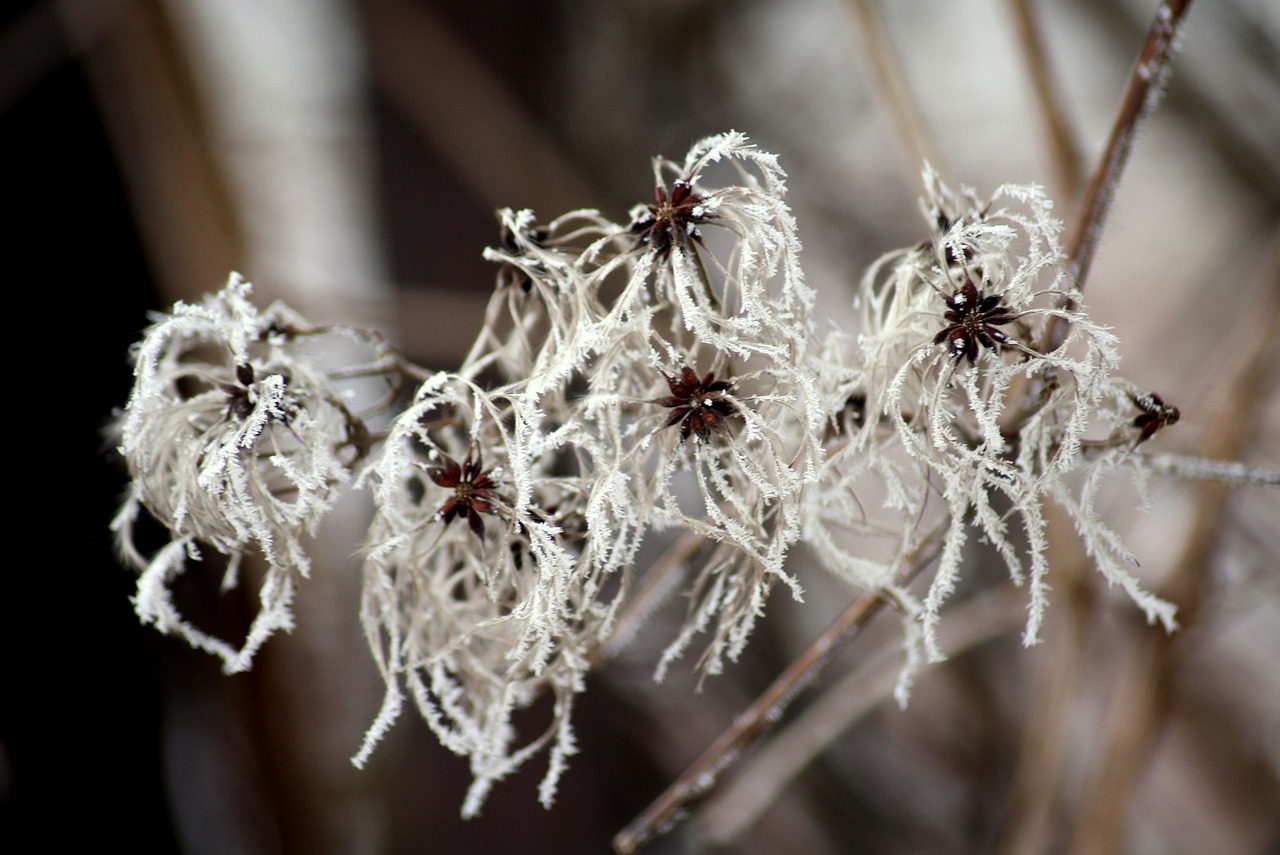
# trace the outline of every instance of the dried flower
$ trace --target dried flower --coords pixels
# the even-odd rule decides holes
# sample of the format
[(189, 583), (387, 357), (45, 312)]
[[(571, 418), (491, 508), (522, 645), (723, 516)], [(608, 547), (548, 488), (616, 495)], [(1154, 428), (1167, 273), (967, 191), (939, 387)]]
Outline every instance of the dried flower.
[(658, 399), (655, 403), (672, 410), (664, 427), (679, 425), (681, 440), (686, 441), (692, 436), (703, 442), (707, 441), (712, 433), (725, 427), (725, 420), (737, 412), (737, 407), (725, 394), (734, 385), (728, 381), (716, 381), (714, 372), (707, 372), (700, 380), (692, 368), (684, 366), (679, 377), (665, 377), (671, 392), (670, 396)]
[(1159, 395), (1151, 392), (1141, 395), (1130, 395), (1131, 399), (1141, 412), (1132, 422), (1133, 427), (1140, 429), (1140, 434), (1136, 443), (1146, 442), (1161, 428), (1177, 423), (1180, 418), (1180, 412), (1177, 407), (1165, 404)]
[[(888, 507), (899, 514), (898, 520), (868, 520), (866, 527), (905, 531), (934, 524), (925, 502), (933, 491), (942, 497), (947, 523), (939, 567), (926, 597), (916, 610), (930, 657), (940, 656), (933, 640), (940, 610), (959, 579), (963, 543), (973, 528), (998, 551), (1016, 581), (1028, 580), (1031, 597), (1025, 640), (1035, 641), (1048, 599), (1044, 504), (1050, 500), (1066, 508), (1075, 519), (1085, 545), (1108, 580), (1125, 588), (1151, 619), (1172, 626), (1172, 606), (1143, 591), (1126, 567), (1132, 560), (1115, 534), (1102, 524), (1092, 506), (1097, 477), (1124, 462), (1120, 456), (1081, 456), (1081, 442), (1091, 424), (1115, 424), (1117, 350), (1114, 336), (1091, 319), (1061, 267), (1060, 228), (1040, 188), (1006, 185), (984, 203), (970, 189), (954, 193), (926, 168), (924, 212), (935, 234), (922, 245), (889, 254), (869, 270), (858, 299), (866, 323), (846, 386), (867, 392), (867, 418), (824, 478), (833, 496), (866, 489), (868, 478), (889, 489)], [(841, 524), (833, 513), (823, 511), (810, 539), (827, 538), (826, 562), (835, 567), (860, 567), (819, 530)], [(1046, 354), (1016, 340), (1005, 327), (1016, 323), (1020, 340), (1039, 342), (1051, 318), (1067, 326), (1063, 343)], [(1027, 548), (1017, 545), (1007, 528), (1009, 519), (1020, 521)], [(1085, 486), (1073, 489), (1064, 478), (1080, 469), (1086, 472)], [(917, 489), (919, 464), (926, 467), (928, 490)], [(937, 294), (946, 294), (942, 329), (936, 308)], [(994, 358), (978, 359), (982, 347)], [(915, 545), (908, 535), (900, 549)], [(892, 436), (878, 429), (892, 424)], [(875, 577), (872, 567), (857, 572)]]
[(976, 362), (979, 345), (995, 351), (999, 346), (1010, 343), (1009, 336), (997, 327), (1010, 323), (1017, 319), (1018, 315), (1001, 305), (1001, 297), (996, 294), (986, 295), (971, 282), (968, 280), (945, 299), (949, 308), (944, 317), (950, 323), (934, 337), (934, 344), (945, 344), (956, 361), (966, 357), (971, 365)]
[(693, 192), (691, 184), (685, 180), (676, 180), (672, 185), (669, 199), (666, 190), (660, 183), (655, 189), (655, 204), (650, 205), (631, 224), (630, 231), (637, 236), (638, 245), (652, 249), (659, 258), (666, 258), (673, 244), (683, 244), (690, 238), (700, 242), (702, 238), (697, 228), (712, 216), (703, 205), (703, 198)]
[(495, 512), (494, 503), (498, 500), (497, 487), (478, 456), (474, 462), (469, 452), (461, 465), (452, 458), (442, 454), (443, 465), (429, 470), (428, 475), (436, 485), (452, 490), (452, 494), (438, 510), (437, 514), (446, 526), (456, 517), (465, 517), (472, 532), (478, 537), (483, 538), (484, 526), (480, 514), (491, 514)]
[[(315, 529), (362, 450), (350, 442), (357, 422), (293, 338), (280, 330), (304, 328), (307, 323), (280, 304), (260, 313), (248, 300), (250, 285), (234, 275), (224, 290), (198, 305), (178, 304), (170, 314), (158, 318), (135, 351), (135, 386), (118, 426), (120, 449), (134, 483), (115, 523), (122, 552), (142, 573), (134, 603), (140, 617), (222, 657), (229, 672), (246, 668), (255, 650), (276, 629), (292, 626), (289, 608), (295, 577), (306, 576), (310, 563), (299, 541)], [(166, 586), (206, 545), (229, 559), (224, 586), (234, 586), (241, 557), (259, 553), (269, 567), (261, 592), (261, 610), (239, 649), (192, 626), (175, 609)], [(133, 544), (132, 527), (142, 506), (171, 532), (172, 541), (151, 559), (142, 556)]]
[[(504, 217), (501, 228), (501, 250), (514, 258), (524, 255), (521, 238), (538, 248), (543, 248), (551, 233), (547, 228), (526, 223), (518, 224)], [(497, 276), (497, 287), (501, 289), (519, 287), (525, 294), (532, 290), (534, 282), (533, 276), (514, 261), (506, 261), (499, 269)], [(538, 266), (538, 262), (533, 260), (534, 270), (539, 273), (546, 272)], [(522, 228), (523, 232), (518, 238), (516, 228)]]
[[(372, 651), (387, 684), (384, 705), (356, 759), (361, 765), (401, 710), (406, 686), (423, 717), (447, 748), (470, 759), (474, 782), (462, 809), (465, 816), (477, 814), (491, 786), (545, 747), (551, 749), (551, 766), (541, 788), (541, 800), (549, 805), (567, 758), (575, 751), (570, 720), (573, 697), (582, 690), (591, 649), (600, 642), (625, 586), (605, 584), (615, 565), (593, 560), (581, 531), (566, 536), (563, 525), (582, 518), (585, 493), (581, 479), (554, 475), (553, 440), (542, 431), (539, 411), (522, 396), (518, 385), (485, 391), (456, 374), (441, 373), (423, 382), (412, 405), (396, 419), (374, 471), (377, 514), (368, 538), (362, 618)], [(518, 733), (511, 718), (546, 691), (556, 696), (552, 726), (534, 737)], [(422, 475), (452, 493), (434, 512), (407, 486)], [(446, 524), (465, 515), (468, 528)], [(484, 526), (481, 514), (493, 516), (498, 525)]]
[[(1178, 419), (1178, 409), (1116, 377), (1116, 340), (1091, 318), (1061, 267), (1060, 228), (1039, 188), (1005, 185), (988, 201), (947, 187), (925, 170), (927, 240), (877, 261), (862, 281), (862, 335), (817, 337), (783, 170), (738, 133), (697, 142), (681, 163), (655, 159), (655, 203), (633, 210), (629, 227), (580, 210), (538, 226), (531, 211), (502, 211), (502, 243), (485, 254), (501, 266), (482, 330), (457, 373), (403, 372), (426, 378), (387, 432), (379, 457), (360, 476), (372, 485), (377, 509), (365, 548), (362, 624), (386, 686), (384, 702), (355, 761), (363, 764), (409, 698), (444, 746), (468, 758), (474, 779), (462, 813), (478, 813), (491, 787), (545, 747), (551, 760), (539, 797), (548, 806), (574, 745), (572, 705), (638, 574), (636, 557), (654, 530), (690, 531), (709, 542), (689, 592), (687, 617), (656, 666), (658, 677), (702, 635), (707, 636), (697, 668), (713, 675), (742, 652), (776, 583), (802, 594), (789, 553), (802, 536), (831, 571), (895, 600), (907, 621), (908, 657), (899, 696), (925, 653), (938, 658), (935, 631), (943, 604), (958, 583), (964, 542), (975, 530), (1031, 590), (1026, 639), (1033, 642), (1048, 599), (1045, 503), (1063, 506), (1107, 579), (1123, 587), (1151, 618), (1172, 626), (1172, 607), (1143, 591), (1126, 567), (1131, 557), (1093, 508), (1101, 475), (1133, 463), (1133, 448)], [(314, 329), (280, 305), (259, 313), (248, 301), (249, 285), (235, 277), (220, 294), (156, 320), (137, 351), (137, 384), (120, 423), (120, 447), (135, 483), (115, 525), (126, 556), (142, 571), (136, 604), (139, 616), (223, 657), (229, 670), (242, 669), (269, 633), (289, 624), (293, 584), (309, 568), (302, 546), (370, 439), (299, 345)], [(260, 614), (239, 650), (189, 625), (173, 608), (166, 586), (206, 545), (228, 557), (228, 585), (243, 554), (259, 553), (267, 563)], [(939, 569), (921, 600), (900, 584), (899, 567), (942, 533)], [(143, 507), (170, 529), (173, 540), (152, 559), (138, 555), (130, 529)], [(541, 733), (520, 732), (516, 714), (547, 692), (555, 699), (550, 725)], [(1046, 346), (1050, 322), (1066, 329), (1057, 346)], [(1112, 430), (1105, 440), (1085, 439), (1098, 425)]]
[[(786, 178), (775, 157), (751, 146), (742, 134), (728, 133), (695, 143), (681, 163), (660, 159), (654, 161), (655, 187), (672, 186), (670, 198), (658, 191), (655, 204), (633, 211), (631, 227), (588, 248), (583, 260), (606, 259), (589, 269), (588, 293), (593, 300), (607, 277), (626, 275), (620, 294), (581, 335), (597, 341), (589, 367), (582, 371), (591, 391), (581, 403), (591, 438), (583, 453), (617, 468), (599, 475), (592, 492), (601, 499), (594, 521), (595, 530), (643, 530), (675, 525), (701, 533), (717, 543), (716, 554), (695, 583), (687, 623), (663, 656), (659, 674), (703, 631), (711, 637), (698, 667), (712, 674), (742, 650), (774, 582), (783, 581), (798, 597), (801, 586), (786, 569), (787, 551), (800, 535), (799, 500), (816, 477), (824, 418), (819, 405), (817, 366), (813, 358), (812, 292), (805, 286), (794, 219), (785, 201)], [(656, 441), (647, 423), (628, 416), (635, 401), (667, 406), (677, 442)], [(714, 372), (700, 379), (691, 367), (700, 363), (735, 366), (732, 388)], [(675, 448), (693, 437), (699, 450), (692, 459)], [(701, 513), (692, 513), (681, 493), (699, 496)], [(723, 431), (730, 416), (743, 425), (741, 431)], [(639, 247), (626, 243), (638, 233), (643, 237)], [(618, 495), (623, 485), (639, 501)]]

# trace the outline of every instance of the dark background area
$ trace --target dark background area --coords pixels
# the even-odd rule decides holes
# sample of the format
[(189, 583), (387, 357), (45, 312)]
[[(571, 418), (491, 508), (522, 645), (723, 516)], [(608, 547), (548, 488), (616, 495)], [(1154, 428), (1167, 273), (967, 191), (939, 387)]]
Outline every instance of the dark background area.
[[(134, 851), (172, 851), (175, 844), (161, 776), (160, 649), (156, 636), (133, 620), (128, 600), (134, 583), (124, 568), (114, 565), (108, 528), (124, 482), (123, 467), (112, 465), (104, 432), (111, 412), (125, 400), (132, 379), (126, 352), (157, 300), (114, 158), (81, 72), (54, 28), (43, 28), (30, 48), (54, 60), (44, 72), (0, 111), (0, 140), (10, 221), (5, 242), (15, 336), (10, 341), (13, 379), (31, 390), (38, 375), (46, 393), (11, 424), (10, 437), (20, 438), (9, 467), (13, 481), (11, 538), (17, 545), (3, 608), (5, 683), (0, 710), (3, 755), (0, 777), (4, 848), (9, 851), (76, 851), (129, 840)], [(31, 9), (20, 10), (2, 28), (6, 35)]]

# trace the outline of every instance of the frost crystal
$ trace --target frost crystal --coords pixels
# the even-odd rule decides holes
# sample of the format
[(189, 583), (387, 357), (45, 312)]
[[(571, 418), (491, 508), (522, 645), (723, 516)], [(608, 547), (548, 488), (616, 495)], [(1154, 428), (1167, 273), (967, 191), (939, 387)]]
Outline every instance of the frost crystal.
[[(475, 781), (463, 810), (468, 816), (477, 812), (489, 788), (549, 742), (557, 759), (574, 751), (569, 721), (573, 695), (581, 690), (590, 649), (598, 642), (612, 612), (603, 577), (583, 569), (583, 495), (579, 478), (560, 474), (554, 441), (540, 430), (540, 417), (512, 392), (486, 392), (458, 376), (441, 374), (423, 384), (413, 405), (396, 420), (376, 470), (379, 513), (370, 534), (362, 617), (388, 691), (383, 711), (357, 761), (361, 763), (398, 712), (405, 683), (424, 718), (446, 747), (470, 758)], [(475, 449), (484, 449), (486, 523), (477, 527), (453, 525), (439, 509), (458, 499), (435, 473), (452, 461), (475, 458)], [(518, 749), (511, 715), (537, 698), (546, 689), (556, 696), (554, 722), (548, 731)], [(554, 761), (543, 799), (549, 803), (561, 763)]]
[[(392, 430), (376, 470), (379, 511), (368, 547), (364, 620), (388, 686), (385, 706), (360, 756), (361, 762), (398, 712), (407, 686), (426, 721), (449, 748), (470, 758), (475, 780), (463, 812), (477, 811), (490, 787), (544, 745), (552, 744), (551, 767), (541, 793), (547, 802), (573, 744), (568, 722), (572, 701), (631, 584), (635, 554), (648, 531), (678, 526), (714, 541), (711, 558), (694, 584), (689, 620), (660, 664), (660, 672), (704, 630), (712, 636), (700, 664), (708, 674), (741, 651), (775, 581), (800, 587), (784, 568), (787, 551), (800, 534), (799, 499), (821, 461), (821, 416), (810, 344), (810, 293), (802, 280), (794, 222), (784, 201), (785, 178), (772, 156), (757, 151), (739, 134), (699, 142), (682, 163), (655, 162), (656, 201), (625, 227), (583, 210), (538, 227), (531, 212), (502, 212), (503, 246), (487, 253), (501, 268), (484, 329), (460, 371), (428, 379)], [(439, 468), (482, 453), (486, 466), (483, 528), (448, 526), (438, 513), (455, 478)], [(551, 730), (521, 745), (511, 717), (544, 689), (557, 698)], [(708, 179), (718, 163), (729, 183)], [(677, 176), (668, 196), (666, 174)]]

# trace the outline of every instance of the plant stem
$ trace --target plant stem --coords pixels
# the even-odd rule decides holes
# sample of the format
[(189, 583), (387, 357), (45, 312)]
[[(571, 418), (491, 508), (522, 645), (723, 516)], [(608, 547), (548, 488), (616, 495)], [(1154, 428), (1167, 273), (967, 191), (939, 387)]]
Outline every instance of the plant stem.
[[(858, 634), (889, 601), (876, 591), (867, 591), (857, 597), (717, 739), (695, 762), (631, 823), (614, 837), (613, 846), (620, 855), (636, 852), (646, 841), (670, 828), (693, 802), (711, 790), (720, 774), (733, 765), (741, 754), (780, 719), (787, 706), (803, 688), (813, 682), (830, 658)], [(945, 526), (937, 526), (902, 560), (899, 576), (904, 585), (937, 556)]]
[[(743, 836), (780, 797), (782, 791), (804, 768), (859, 721), (893, 697), (901, 651), (893, 644), (885, 644), (838, 682), (826, 689), (804, 712), (755, 753), (744, 769), (703, 807), (695, 821), (701, 837), (715, 847), (726, 846)], [(957, 657), (1025, 623), (1026, 606), (1021, 590), (1000, 584), (957, 606), (940, 629), (942, 646), (950, 657)]]
[(1219, 481), (1232, 486), (1248, 486), (1280, 488), (1280, 471), (1257, 468), (1242, 462), (1210, 459), (1186, 455), (1165, 453), (1148, 455), (1145, 460), (1153, 471), (1188, 479)]
[(1161, 93), (1169, 72), (1169, 62), (1175, 48), (1176, 36), (1192, 0), (1165, 0), (1158, 9), (1130, 78), (1114, 125), (1068, 234), (1066, 249), (1072, 276), (1078, 286), (1083, 287), (1103, 227), (1138, 130), (1150, 113)]
[(1040, 26), (1031, 0), (1008, 0), (1039, 108), (1060, 199), (1064, 203), (1071, 203), (1079, 191), (1082, 178), (1081, 155), (1078, 143), (1067, 122), (1060, 91), (1051, 72)]
[(910, 159), (909, 170), (914, 176), (925, 161), (931, 163), (939, 173), (945, 173), (939, 151), (933, 143), (920, 107), (913, 95), (912, 89), (876, 0), (849, 0), (857, 21), (866, 55), (871, 65), (873, 79), (883, 96), (898, 134)]
[[(1181, 25), (1192, 0), (1164, 0), (1158, 9), (1138, 58), (1133, 68), (1112, 130), (1068, 230), (1065, 246), (1068, 274), (1077, 287), (1083, 288), (1117, 188), (1138, 131), (1147, 118), (1162, 92)], [(1047, 325), (1040, 350), (1047, 353), (1056, 349), (1065, 337), (1066, 323), (1055, 315)]]

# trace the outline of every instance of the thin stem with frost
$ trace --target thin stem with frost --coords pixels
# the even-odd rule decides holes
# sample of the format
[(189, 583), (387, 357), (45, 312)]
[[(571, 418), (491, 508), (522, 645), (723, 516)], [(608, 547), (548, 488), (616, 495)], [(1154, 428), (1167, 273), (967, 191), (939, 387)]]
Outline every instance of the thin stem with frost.
[(1280, 488), (1280, 471), (1253, 467), (1240, 461), (1218, 460), (1180, 454), (1165, 453), (1149, 455), (1144, 459), (1152, 471), (1188, 479), (1218, 481), (1233, 486), (1248, 486)]
[(1177, 35), (1192, 0), (1166, 0), (1158, 9), (1138, 58), (1130, 74), (1129, 81), (1114, 125), (1067, 236), (1066, 248), (1072, 276), (1078, 286), (1083, 287), (1104, 224), (1137, 133), (1161, 94), (1169, 72), (1169, 63), (1176, 45)]
[[(695, 762), (631, 823), (613, 838), (614, 849), (621, 855), (634, 852), (649, 839), (669, 829), (691, 803), (706, 793), (715, 783), (719, 775), (735, 763), (738, 757), (774, 724), (801, 690), (815, 680), (823, 667), (844, 645), (854, 638), (889, 601), (879, 592), (867, 591), (857, 597), (717, 739)], [(898, 579), (905, 585), (938, 555), (945, 526), (935, 527), (910, 553), (903, 557)]]
[[(1079, 288), (1083, 289), (1114, 196), (1137, 134), (1160, 96), (1167, 78), (1178, 33), (1192, 0), (1165, 0), (1158, 9), (1138, 58), (1133, 68), (1112, 130), (1074, 216), (1070, 221), (1065, 246), (1069, 275)], [(1046, 328), (1040, 351), (1050, 352), (1060, 345), (1065, 334), (1065, 321), (1056, 317)]]

